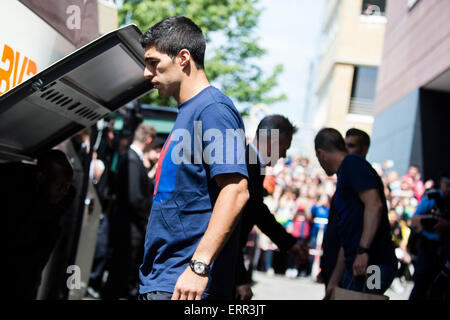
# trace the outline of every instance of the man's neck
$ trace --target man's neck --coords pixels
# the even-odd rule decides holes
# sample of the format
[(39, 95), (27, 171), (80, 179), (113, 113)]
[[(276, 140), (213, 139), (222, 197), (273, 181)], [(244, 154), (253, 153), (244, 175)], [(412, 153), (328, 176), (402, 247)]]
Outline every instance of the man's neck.
[(181, 82), (180, 86), (179, 97), (174, 97), (176, 101), (177, 101), (179, 105), (189, 100), (194, 97), (206, 88), (210, 86), (210, 84), (203, 70), (195, 70), (185, 77), (185, 79)]
[(141, 151), (143, 153), (145, 145), (142, 143), (137, 141), (133, 141), (133, 142), (130, 147), (132, 146), (132, 147), (137, 149)]
[(333, 154), (333, 162), (332, 167), (333, 165), (333, 170), (336, 174), (337, 173), (344, 159), (348, 154), (349, 153), (343, 152), (338, 152)]

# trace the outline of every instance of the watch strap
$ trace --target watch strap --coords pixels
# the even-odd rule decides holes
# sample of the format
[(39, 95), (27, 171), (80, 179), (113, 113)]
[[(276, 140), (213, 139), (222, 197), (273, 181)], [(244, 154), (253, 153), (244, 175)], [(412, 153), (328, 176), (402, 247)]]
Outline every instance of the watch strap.
[(357, 253), (358, 254), (363, 254), (365, 253), (369, 254), (369, 249), (365, 247), (361, 246), (358, 246)]

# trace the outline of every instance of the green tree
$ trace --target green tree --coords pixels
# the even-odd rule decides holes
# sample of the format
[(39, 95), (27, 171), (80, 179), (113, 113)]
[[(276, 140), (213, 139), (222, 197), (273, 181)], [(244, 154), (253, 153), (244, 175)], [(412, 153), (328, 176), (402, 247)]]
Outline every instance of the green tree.
[[(167, 17), (181, 15), (188, 17), (200, 27), (205, 35), (207, 46), (205, 70), (209, 80), (223, 90), (226, 94), (247, 106), (259, 103), (271, 104), (286, 99), (285, 94), (274, 96), (270, 91), (278, 85), (277, 77), (283, 70), (282, 65), (277, 65), (271, 74), (265, 76), (261, 68), (255, 63), (267, 52), (257, 44), (258, 40), (254, 34), (262, 9), (255, 8), (259, 0), (124, 0), (123, 5), (119, 11), (119, 18), (120, 24), (135, 23), (143, 33), (151, 26)], [(140, 100), (144, 103), (169, 106), (176, 106), (176, 101), (160, 98), (155, 91)], [(215, 48), (211, 46), (217, 44)]]

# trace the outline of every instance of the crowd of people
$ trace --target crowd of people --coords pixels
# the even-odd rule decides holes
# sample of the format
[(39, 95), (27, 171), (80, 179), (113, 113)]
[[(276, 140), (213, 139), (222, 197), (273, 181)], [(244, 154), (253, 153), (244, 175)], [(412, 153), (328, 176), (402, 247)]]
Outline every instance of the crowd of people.
[[(289, 278), (310, 277), (319, 282), (324, 281), (320, 272), (323, 236), (327, 227), (330, 205), (336, 189), (336, 176), (327, 176), (318, 163), (297, 154), (284, 159), (280, 159), (274, 167), (268, 169), (264, 184), (267, 193), (265, 201), (278, 221), (290, 233), (309, 247), (310, 260), (306, 263), (293, 263), (294, 259), (282, 259), (278, 272)], [(395, 245), (395, 254), (398, 260), (399, 270), (392, 284), (392, 289), (402, 294), (406, 289), (406, 281), (417, 281), (420, 287), (421, 278), (427, 278), (428, 288), (437, 275), (440, 245), (436, 243), (426, 248), (428, 260), (420, 261), (421, 265), (433, 265), (413, 278), (421, 244), (420, 240), (421, 236), (420, 223), (413, 224), (413, 216), (431, 212), (432, 205), (424, 206), (428, 201), (427, 194), (436, 190), (434, 181), (430, 179), (424, 182), (417, 166), (411, 165), (407, 173), (401, 176), (392, 168), (395, 164), (389, 159), (381, 164), (371, 163), (383, 182), (392, 239)], [(247, 265), (251, 268), (256, 268), (270, 275), (275, 273), (273, 266), (274, 251), (280, 252), (276, 245), (256, 227), (247, 245)], [(352, 149), (350, 141), (352, 135), (364, 140), (358, 144), (365, 144), (366, 149), (360, 154), (365, 158), (371, 140), (366, 133), (357, 129), (350, 129), (347, 133), (346, 143), (348, 151), (358, 152)], [(420, 298), (425, 298), (426, 292), (420, 292)], [(438, 235), (434, 234), (428, 238), (436, 239)], [(412, 295), (413, 299), (417, 290)]]

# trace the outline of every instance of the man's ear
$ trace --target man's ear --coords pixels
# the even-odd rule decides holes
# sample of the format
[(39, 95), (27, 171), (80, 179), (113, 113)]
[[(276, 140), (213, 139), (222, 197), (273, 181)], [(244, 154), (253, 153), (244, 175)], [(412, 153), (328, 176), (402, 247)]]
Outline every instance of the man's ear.
[(150, 137), (145, 141), (144, 148), (143, 152), (145, 153), (150, 151), (153, 143), (153, 139)]
[(190, 54), (189, 50), (185, 49), (183, 49), (178, 53), (177, 57), (179, 60), (179, 62), (180, 66), (184, 68), (190, 65), (191, 58), (191, 54)]
[(44, 183), (46, 179), (46, 175), (42, 172), (37, 172), (36, 175), (36, 179), (38, 184), (44, 184)]
[(325, 156), (325, 152), (321, 149), (320, 148), (316, 150), (318, 159), (321, 161), (323, 161)]

